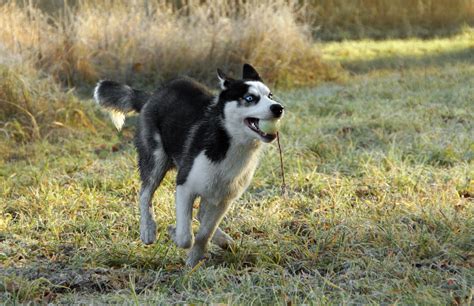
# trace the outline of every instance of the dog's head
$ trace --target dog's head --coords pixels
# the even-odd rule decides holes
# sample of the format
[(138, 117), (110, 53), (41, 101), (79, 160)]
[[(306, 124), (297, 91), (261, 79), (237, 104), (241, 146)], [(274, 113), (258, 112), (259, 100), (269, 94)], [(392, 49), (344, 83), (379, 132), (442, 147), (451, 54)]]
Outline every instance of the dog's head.
[(270, 89), (266, 86), (256, 70), (250, 64), (244, 64), (242, 79), (234, 79), (227, 76), (219, 69), (217, 71), (222, 90), (219, 95), (218, 103), (223, 106), (224, 124), (229, 133), (235, 138), (241, 141), (245, 142), (257, 139), (267, 143), (273, 141), (278, 135), (264, 132), (259, 128), (259, 120), (273, 120), (281, 118), (284, 114), (284, 108), (279, 102), (275, 101)]

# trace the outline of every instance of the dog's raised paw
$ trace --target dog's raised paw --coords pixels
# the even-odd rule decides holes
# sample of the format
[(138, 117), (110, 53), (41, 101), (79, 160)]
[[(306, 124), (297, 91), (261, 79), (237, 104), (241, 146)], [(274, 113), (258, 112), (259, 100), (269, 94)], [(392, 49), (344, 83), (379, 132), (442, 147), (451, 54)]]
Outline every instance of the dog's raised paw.
[(231, 248), (234, 244), (235, 246), (235, 242), (229, 235), (222, 231), (220, 231), (215, 233), (212, 239), (212, 242), (221, 248), (225, 250)]
[(140, 223), (140, 237), (143, 243), (148, 245), (154, 243), (156, 239), (156, 224), (154, 221), (150, 220), (147, 222)]
[(186, 263), (187, 266), (192, 268), (199, 264), (202, 260), (203, 261), (207, 260), (206, 253), (199, 249), (194, 248), (189, 251)]

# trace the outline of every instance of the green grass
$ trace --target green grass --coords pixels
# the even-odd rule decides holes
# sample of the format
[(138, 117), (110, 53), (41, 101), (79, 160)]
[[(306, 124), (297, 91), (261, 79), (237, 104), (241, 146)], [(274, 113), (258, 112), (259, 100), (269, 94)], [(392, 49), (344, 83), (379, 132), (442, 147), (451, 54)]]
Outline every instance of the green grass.
[(386, 71), (390, 73), (395, 69), (413, 69), (418, 68), (425, 69), (431, 67), (447, 66), (449, 64), (463, 62), (471, 65), (474, 58), (474, 28), (465, 27), (461, 33), (455, 36), (447, 38), (437, 38), (426, 40), (413, 38), (409, 39), (395, 39), (382, 41), (366, 40), (351, 40), (340, 42), (322, 43), (317, 46), (321, 49), (324, 60), (338, 62), (344, 67), (356, 73), (362, 73), (374, 71)]
[[(89, 100), (80, 104), (97, 131), (84, 127), (63, 135), (21, 144), (13, 139), (2, 139), (0, 178), (0, 298), (7, 303), (28, 302), (122, 303), (159, 302), (209, 302), (271, 304), (306, 303), (325, 304), (370, 303), (427, 304), (472, 303), (474, 282), (474, 85), (473, 44), (460, 47), (462, 55), (438, 56), (457, 48), (456, 40), (443, 42), (437, 50), (435, 41), (346, 42), (326, 45), (324, 56), (341, 62), (355, 73), (342, 84), (330, 83), (314, 88), (280, 92), (288, 111), (282, 130), (282, 140), (288, 189), (287, 197), (280, 194), (281, 181), (276, 146), (269, 146), (249, 190), (235, 204), (222, 225), (238, 243), (235, 249), (224, 252), (212, 246), (210, 261), (193, 271), (184, 266), (185, 252), (175, 247), (166, 234), (166, 227), (174, 222), (174, 173), (169, 175), (156, 194), (154, 204), (158, 228), (158, 242), (146, 247), (139, 241), (137, 196), (139, 184), (132, 141), (133, 123), (118, 135), (105, 115), (103, 124), (98, 120), (101, 116)], [(415, 59), (406, 47), (431, 50)], [(372, 59), (357, 55), (374, 49), (380, 52)], [(380, 58), (386, 59), (377, 65), (370, 65)], [(348, 56), (337, 54), (346, 49)]]

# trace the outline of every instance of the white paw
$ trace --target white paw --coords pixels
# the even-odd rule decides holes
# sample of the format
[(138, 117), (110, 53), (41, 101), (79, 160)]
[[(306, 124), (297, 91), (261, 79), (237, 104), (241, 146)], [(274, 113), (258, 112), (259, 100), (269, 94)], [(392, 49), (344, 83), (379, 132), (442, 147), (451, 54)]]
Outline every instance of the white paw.
[(140, 225), (140, 237), (143, 243), (148, 245), (154, 243), (156, 239), (156, 223), (152, 220), (148, 220), (145, 222), (141, 222)]
[(221, 231), (215, 233), (212, 239), (212, 242), (218, 246), (223, 249), (227, 249), (234, 245), (235, 245), (235, 241), (227, 234)]
[(182, 234), (177, 234), (176, 232), (176, 228), (172, 226), (168, 226), (168, 232), (171, 238), (179, 248), (188, 249), (192, 247), (194, 243), (194, 237), (192, 232), (190, 232)]
[(193, 247), (188, 254), (188, 256), (186, 261), (186, 265), (190, 267), (194, 267), (202, 261), (206, 259), (206, 251), (199, 247)]

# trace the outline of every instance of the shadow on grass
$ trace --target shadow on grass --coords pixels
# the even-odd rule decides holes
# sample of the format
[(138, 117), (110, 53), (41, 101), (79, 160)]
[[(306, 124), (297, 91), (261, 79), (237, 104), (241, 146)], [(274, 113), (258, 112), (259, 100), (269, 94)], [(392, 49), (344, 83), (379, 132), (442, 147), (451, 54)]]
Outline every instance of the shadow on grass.
[(399, 70), (409, 68), (438, 67), (438, 68), (461, 63), (467, 63), (474, 64), (474, 46), (468, 48), (452, 51), (442, 52), (434, 54), (417, 55), (409, 56), (402, 56), (395, 54), (391, 56), (385, 56), (372, 59), (362, 60), (342, 61), (342, 66), (346, 69), (354, 73), (362, 74), (378, 70)]
[(339, 27), (319, 25), (315, 25), (318, 29), (314, 34), (316, 39), (327, 42), (338, 42), (346, 40), (361, 40), (366, 39), (375, 40), (400, 39), (417, 38), (422, 39), (445, 38), (451, 37), (462, 33), (466, 27), (470, 27), (474, 26), (474, 20), (465, 20), (465, 22), (449, 25), (444, 24), (442, 27), (433, 28), (432, 26), (412, 25), (408, 27), (401, 28), (400, 25), (396, 26), (388, 26), (382, 27), (378, 26), (362, 25), (355, 26), (352, 23), (350, 27)]
[(147, 289), (152, 285), (156, 286), (167, 282), (171, 279), (172, 273), (161, 270), (142, 270), (128, 267), (119, 269), (113, 268), (105, 268), (99, 267), (95, 268), (75, 267), (64, 263), (44, 262), (36, 262), (24, 267), (0, 269), (2, 276), (0, 279), (0, 300), (3, 292), (5, 297), (12, 301), (21, 302), (34, 302), (49, 303), (54, 301), (62, 294), (107, 294), (119, 291), (134, 294), (139, 294)]

